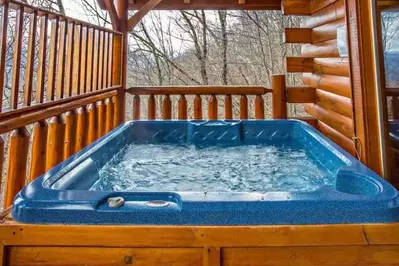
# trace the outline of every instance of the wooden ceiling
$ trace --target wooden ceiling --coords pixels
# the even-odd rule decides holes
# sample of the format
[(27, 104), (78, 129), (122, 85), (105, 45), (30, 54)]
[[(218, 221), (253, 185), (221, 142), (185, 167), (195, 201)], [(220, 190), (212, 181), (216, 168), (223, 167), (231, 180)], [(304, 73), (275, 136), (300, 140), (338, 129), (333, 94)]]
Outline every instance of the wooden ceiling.
[[(191, 10), (195, 9), (216, 10), (281, 10), (281, 0), (162, 0), (162, 2), (154, 9), (159, 10)], [(141, 8), (149, 0), (125, 0), (129, 2), (129, 10), (137, 10)], [(102, 9), (106, 9), (105, 0), (97, 0), (99, 4)]]

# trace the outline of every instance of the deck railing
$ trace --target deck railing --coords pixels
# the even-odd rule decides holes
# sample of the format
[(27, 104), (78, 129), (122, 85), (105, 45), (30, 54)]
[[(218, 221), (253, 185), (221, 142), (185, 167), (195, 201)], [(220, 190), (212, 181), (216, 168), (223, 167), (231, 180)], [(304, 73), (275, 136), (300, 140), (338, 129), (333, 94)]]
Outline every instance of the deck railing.
[(240, 95), (240, 104), (239, 119), (248, 119), (248, 95), (252, 95), (256, 96), (255, 101), (255, 115), (256, 119), (264, 119), (264, 102), (263, 95), (271, 92), (271, 90), (260, 86), (247, 87), (231, 86), (189, 86), (185, 87), (137, 87), (128, 89), (127, 92), (134, 95), (133, 102), (133, 120), (141, 120), (141, 114), (140, 110), (141, 104), (141, 100), (140, 96), (148, 95), (148, 105), (147, 119), (151, 120), (156, 119), (157, 107), (155, 96), (162, 96), (162, 119), (167, 120), (172, 119), (172, 106), (171, 95), (180, 95), (178, 102), (178, 119), (183, 120), (188, 119), (188, 102), (186, 96), (190, 95), (195, 96), (193, 100), (193, 119), (206, 119), (203, 115), (203, 104), (204, 96), (208, 96), (207, 100), (208, 114), (208, 119), (212, 120), (221, 119), (218, 112), (219, 104), (216, 96), (220, 95), (224, 95), (224, 119), (233, 119), (233, 107), (232, 96), (236, 95)]
[[(9, 134), (7, 138), (0, 137), (0, 173), (4, 173), (2, 168), (4, 160), (6, 184), (3, 205), (4, 209), (11, 205), (14, 197), (26, 183), (34, 179), (80, 150), (114, 128), (120, 123), (118, 93), (121, 87), (121, 47), (122, 35), (118, 32), (99, 27), (14, 1), (2, 1), (0, 3), (1, 12), (0, 31), (0, 134)], [(7, 50), (12, 50), (12, 66), (6, 65)], [(11, 81), (6, 82), (5, 71), (11, 67), (12, 74)], [(3, 98), (6, 94), (11, 94), (9, 102)], [(27, 35), (23, 29), (29, 29)], [(15, 32), (8, 29), (15, 27)]]
[[(171, 96), (180, 96), (177, 105), (177, 119), (181, 120), (185, 120), (189, 118), (188, 110), (190, 109), (187, 96), (193, 96), (192, 104), (193, 110), (192, 119), (207, 119), (211, 120), (220, 119), (249, 119), (250, 103), (249, 96), (253, 96), (254, 116), (255, 119), (265, 119), (265, 105), (264, 96), (267, 94), (273, 94), (272, 99), (272, 117), (276, 119), (287, 119), (287, 106), (285, 80), (285, 75), (274, 75), (272, 78), (272, 89), (266, 88), (262, 86), (171, 86), (149, 87), (135, 87), (127, 89), (126, 92), (133, 95), (133, 112), (132, 116), (134, 120), (146, 119), (150, 120), (159, 119), (168, 120), (172, 119), (172, 100)], [(142, 96), (149, 96), (147, 102), (147, 115), (141, 114), (141, 106)], [(234, 96), (239, 96), (239, 107), (238, 116), (234, 118), (233, 101)], [(219, 101), (217, 96), (223, 96), (224, 117), (219, 114)], [(208, 116), (204, 117), (203, 104), (205, 99)], [(162, 97), (162, 101), (157, 101), (156, 97)], [(161, 113), (161, 117), (157, 117), (157, 113)], [(160, 106), (156, 105), (161, 102)], [(161, 112), (157, 112), (160, 108)]]

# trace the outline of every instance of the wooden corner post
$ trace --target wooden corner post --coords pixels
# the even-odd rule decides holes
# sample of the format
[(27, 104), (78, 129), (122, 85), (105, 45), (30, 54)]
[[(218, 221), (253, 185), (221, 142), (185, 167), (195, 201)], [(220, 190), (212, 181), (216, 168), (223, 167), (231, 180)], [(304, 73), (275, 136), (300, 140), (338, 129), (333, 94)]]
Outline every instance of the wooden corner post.
[(121, 32), (123, 36), (119, 35), (114, 35), (114, 43), (113, 47), (114, 51), (113, 74), (113, 84), (116, 85), (117, 84), (122, 86), (118, 90), (117, 101), (118, 109), (118, 113), (119, 123), (123, 123), (125, 120), (125, 94), (127, 79), (126, 81), (127, 60), (128, 38), (129, 31), (127, 31), (128, 15), (128, 0), (114, 0), (114, 3), (118, 17), (118, 26), (117, 30)]
[(357, 149), (360, 154), (361, 161), (379, 174), (383, 175), (383, 168), (381, 134), (379, 118), (378, 102), (377, 81), (375, 70), (377, 66), (374, 60), (375, 43), (373, 33), (373, 18), (372, 1), (346, 0), (346, 18), (348, 30), (348, 42), (350, 65), (350, 71), (354, 111), (354, 118), (355, 134), (357, 142)]
[(272, 113), (273, 119), (287, 119), (287, 107), (286, 90), (286, 86), (285, 75), (274, 75), (273, 74), (271, 83), (272, 85), (272, 90), (273, 90), (272, 94), (273, 114)]

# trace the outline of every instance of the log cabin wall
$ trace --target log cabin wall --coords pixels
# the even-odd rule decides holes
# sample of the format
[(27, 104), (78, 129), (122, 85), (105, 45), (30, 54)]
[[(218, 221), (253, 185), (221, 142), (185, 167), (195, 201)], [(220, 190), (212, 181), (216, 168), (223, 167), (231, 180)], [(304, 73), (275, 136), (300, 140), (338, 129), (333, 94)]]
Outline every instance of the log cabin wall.
[(305, 16), (301, 28), (287, 28), (285, 31), (285, 37), (286, 43), (302, 43), (301, 57), (287, 57), (286, 67), (287, 72), (303, 73), (303, 82), (309, 90), (314, 90), (314, 103), (309, 103), (305, 105), (305, 110), (308, 114), (317, 119), (317, 128), (323, 133), (353, 155), (356, 155), (355, 146), (353, 140), (355, 135), (354, 130), (352, 95), (350, 80), (349, 62), (348, 57), (344, 57), (340, 56), (337, 44), (337, 28), (346, 25), (346, 15), (345, 0), (284, 0), (282, 7), (285, 15), (298, 15)]

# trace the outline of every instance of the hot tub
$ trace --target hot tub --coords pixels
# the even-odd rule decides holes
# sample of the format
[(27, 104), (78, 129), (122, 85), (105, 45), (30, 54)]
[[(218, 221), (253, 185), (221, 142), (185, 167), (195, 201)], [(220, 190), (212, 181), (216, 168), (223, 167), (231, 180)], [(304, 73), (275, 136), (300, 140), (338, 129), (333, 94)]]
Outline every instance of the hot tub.
[(291, 120), (253, 121), (135, 121), (124, 124), (56, 167), (27, 186), (16, 196), (11, 214), (15, 220), (26, 223), (103, 224), (197, 225), (242, 225), (297, 224), (366, 223), (399, 221), (399, 203), (396, 189), (307, 124)]

